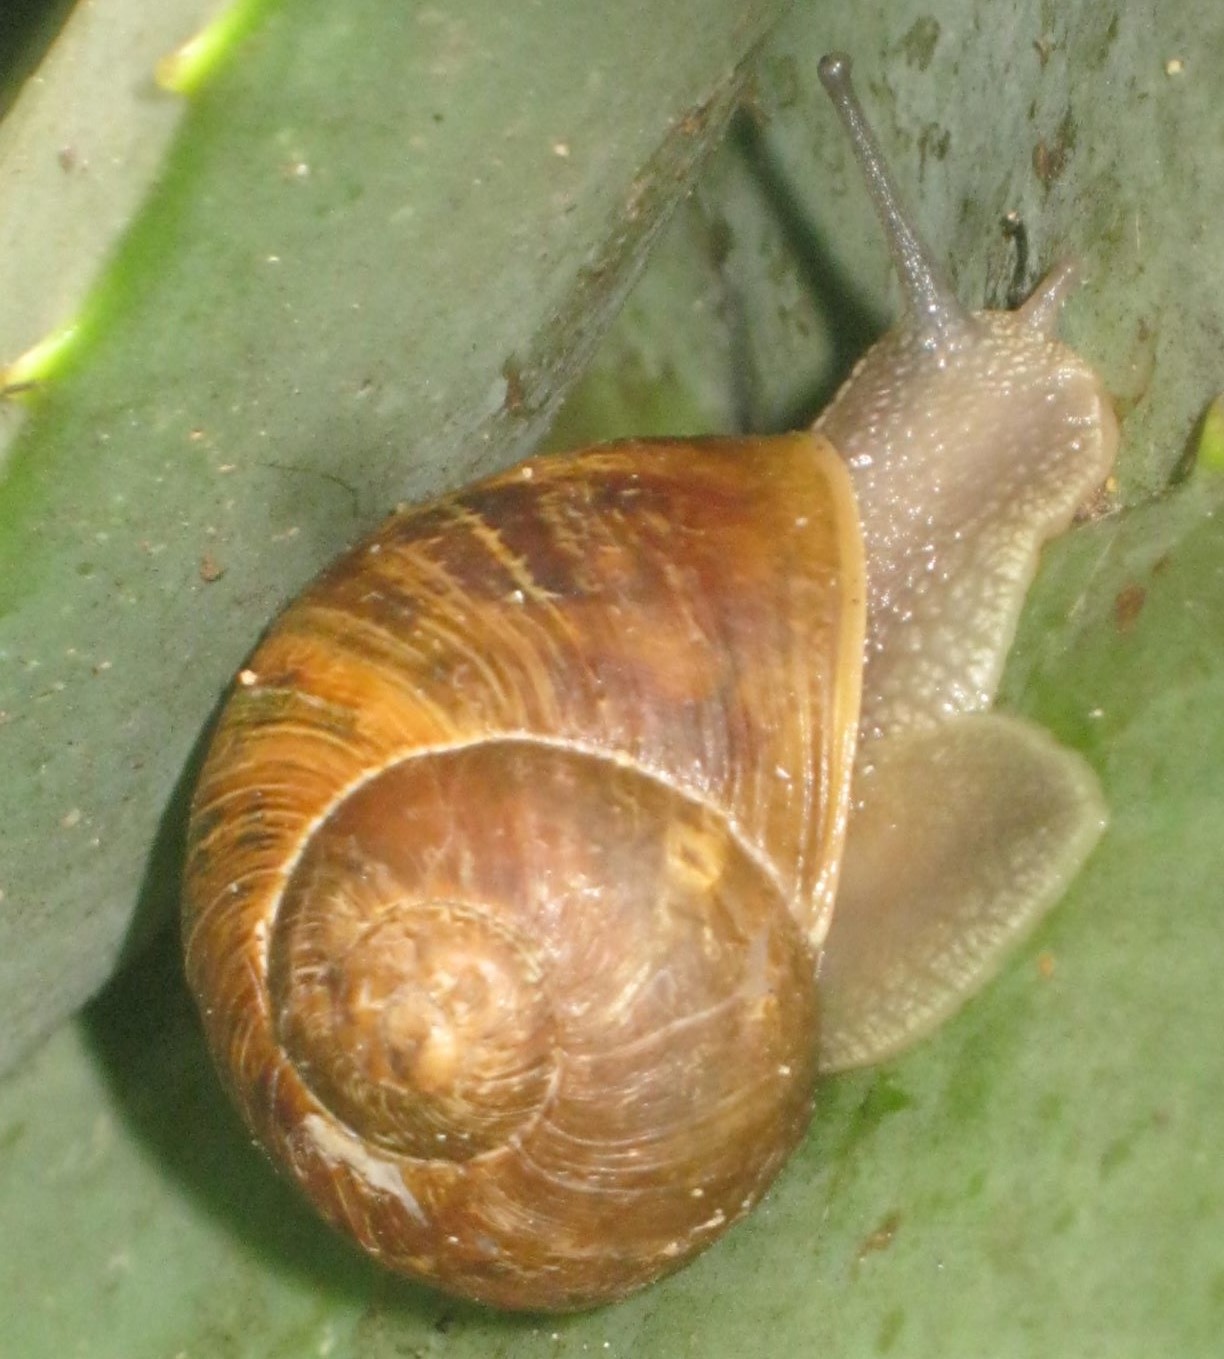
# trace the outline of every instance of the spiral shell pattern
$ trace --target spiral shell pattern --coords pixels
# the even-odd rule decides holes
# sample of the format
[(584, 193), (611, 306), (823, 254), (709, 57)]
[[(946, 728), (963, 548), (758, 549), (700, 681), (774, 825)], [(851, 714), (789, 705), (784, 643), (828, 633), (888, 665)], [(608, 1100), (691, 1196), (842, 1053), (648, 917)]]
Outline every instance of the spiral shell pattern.
[(807, 1125), (816, 1071), (815, 957), (827, 926), (847, 810), (861, 659), (863, 592), (855, 513), (840, 460), (819, 437), (621, 444), (527, 464), (430, 505), (405, 511), (331, 569), (281, 616), (244, 671), (218, 726), (193, 806), (184, 918), (187, 969), (214, 1056), (247, 1123), (325, 1215), (385, 1263), (450, 1291), (505, 1307), (568, 1310), (616, 1298), (685, 1262), (757, 1202)]

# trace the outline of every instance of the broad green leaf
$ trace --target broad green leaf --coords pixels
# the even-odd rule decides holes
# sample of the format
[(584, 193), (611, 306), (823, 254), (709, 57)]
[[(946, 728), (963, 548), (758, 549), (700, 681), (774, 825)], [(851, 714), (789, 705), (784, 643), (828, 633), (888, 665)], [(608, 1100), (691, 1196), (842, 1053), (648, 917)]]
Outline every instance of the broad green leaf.
[(1072, 892), (998, 980), (932, 1040), (884, 1068), (828, 1082), (811, 1134), (758, 1213), (683, 1273), (615, 1308), (564, 1320), (491, 1315), (386, 1276), (323, 1229), (250, 1147), (209, 1071), (169, 936), (0, 1089), (0, 1216), (15, 1247), (0, 1252), (0, 1298), (19, 1300), (0, 1342), (21, 1356), (301, 1355), (585, 1356), (894, 1355), (939, 1357), (1215, 1355), (1224, 1326), (1224, 992), (1216, 979), (1224, 949), (1224, 722), (1224, 478), (1198, 426), (1221, 387), (1218, 330), (1224, 304), (1224, 116), (1217, 93), (1224, 62), (1224, 14), (1177, 0), (1106, 10), (993, 0), (797, 8), (758, 61), (749, 121), (741, 121), (655, 257), (564, 423), (570, 440), (618, 430), (783, 425), (811, 412), (888, 311), (887, 261), (815, 79), (815, 59), (833, 45), (853, 51), (864, 95), (928, 237), (946, 249), (965, 300), (1002, 300), (1018, 272), (1002, 216), (1017, 211), (1029, 237), (1027, 277), (1068, 251), (1084, 259), (1090, 280), (1069, 309), (1067, 335), (1100, 365), (1117, 397), (1126, 440), (1112, 508), (1049, 551), (1015, 650), (1003, 697), (1085, 752), (1100, 773), (1113, 811), (1110, 831)]

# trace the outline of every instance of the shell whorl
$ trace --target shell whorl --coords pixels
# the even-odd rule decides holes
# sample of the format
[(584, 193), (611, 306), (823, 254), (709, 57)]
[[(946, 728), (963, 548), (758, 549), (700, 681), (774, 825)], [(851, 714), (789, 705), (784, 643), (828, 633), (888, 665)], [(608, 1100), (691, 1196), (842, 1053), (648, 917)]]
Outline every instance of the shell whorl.
[(606, 1301), (680, 1264), (756, 1203), (806, 1125), (816, 1069), (814, 957), (827, 922), (846, 812), (857, 697), (856, 645), (861, 647), (863, 590), (854, 515), (839, 462), (821, 439), (620, 445), (529, 465), (399, 517), (331, 570), (285, 613), (256, 653), (221, 722), (199, 786), (192, 822), (184, 925), (188, 971), (214, 1054), (249, 1125), (328, 1216), (389, 1265), (501, 1306), (564, 1309)]

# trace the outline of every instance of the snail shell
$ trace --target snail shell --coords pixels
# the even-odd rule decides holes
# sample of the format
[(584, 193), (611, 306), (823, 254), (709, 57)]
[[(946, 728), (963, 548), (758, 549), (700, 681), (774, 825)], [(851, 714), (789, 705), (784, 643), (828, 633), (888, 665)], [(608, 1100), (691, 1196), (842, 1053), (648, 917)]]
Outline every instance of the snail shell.
[(256, 653), (219, 726), (195, 798), (186, 938), (188, 977), (206, 1006), (208, 1038), (246, 1119), (326, 1214), (386, 1263), (502, 1306), (568, 1308), (622, 1293), (681, 1263), (754, 1205), (807, 1125), (816, 1073), (815, 958), (830, 912), (847, 813), (864, 628), (861, 542), (846, 468), (824, 440), (803, 435), (771, 440), (629, 443), (528, 463), (440, 502), (401, 513), (294, 602)]

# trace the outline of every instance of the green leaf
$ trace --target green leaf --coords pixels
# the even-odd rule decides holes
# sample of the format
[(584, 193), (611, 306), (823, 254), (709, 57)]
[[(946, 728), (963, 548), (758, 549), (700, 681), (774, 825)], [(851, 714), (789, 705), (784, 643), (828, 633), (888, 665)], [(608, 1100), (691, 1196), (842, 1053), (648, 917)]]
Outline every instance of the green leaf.
[[(687, 1270), (615, 1308), (564, 1320), (495, 1316), (388, 1277), (326, 1231), (251, 1149), (209, 1071), (169, 938), (0, 1089), (0, 1212), (11, 1247), (0, 1255), (0, 1296), (20, 1302), (0, 1338), (17, 1355), (162, 1355), (509, 1356), (793, 1354), (979, 1356), (1216, 1354), (1224, 1327), (1224, 1079), (1220, 825), (1224, 823), (1224, 480), (1197, 441), (1201, 415), (1219, 390), (1218, 318), (1224, 314), (1224, 120), (1216, 76), (1224, 55), (1224, 14), (1175, 0), (1116, 9), (941, 0), (937, 4), (797, 9), (759, 61), (751, 110), (659, 251), (589, 380), (601, 429), (789, 424), (817, 406), (862, 336), (887, 316), (887, 261), (814, 76), (819, 52), (836, 45), (853, 51), (865, 99), (929, 238), (946, 247), (965, 299), (1004, 298), (1016, 272), (1015, 248), (998, 224), (1013, 209), (1028, 229), (1029, 276), (1067, 251), (1083, 257), (1090, 277), (1068, 315), (1068, 337), (1100, 364), (1118, 398), (1126, 435), (1115, 507), (1049, 551), (1014, 652), (1003, 701), (1040, 719), (1095, 763), (1113, 810), (1110, 831), (1074, 890), (995, 984), (934, 1038), (886, 1068), (829, 1081), (810, 1136), (758, 1213)], [(571, 439), (595, 432), (577, 404), (566, 413)]]

